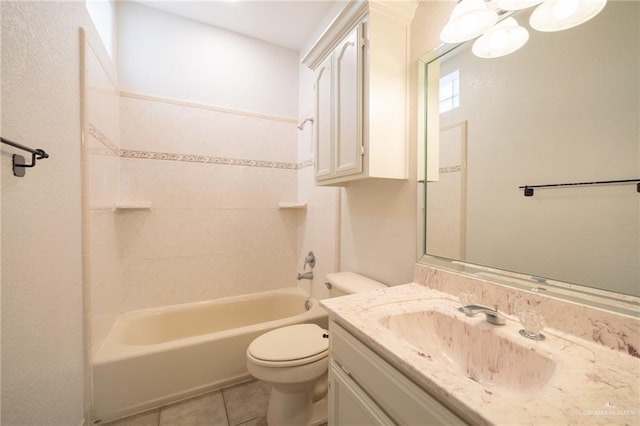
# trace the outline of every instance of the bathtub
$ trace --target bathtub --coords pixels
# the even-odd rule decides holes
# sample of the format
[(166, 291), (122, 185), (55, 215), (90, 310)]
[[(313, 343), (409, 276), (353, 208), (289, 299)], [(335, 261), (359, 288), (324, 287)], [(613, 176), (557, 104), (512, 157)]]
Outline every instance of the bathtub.
[(269, 330), (297, 323), (315, 323), (327, 329), (327, 314), (315, 299), (309, 299), (304, 291), (297, 287), (193, 303), (129, 312), (121, 315), (93, 359), (93, 420), (108, 421), (247, 380), (250, 376), (246, 369), (246, 351), (251, 341)]

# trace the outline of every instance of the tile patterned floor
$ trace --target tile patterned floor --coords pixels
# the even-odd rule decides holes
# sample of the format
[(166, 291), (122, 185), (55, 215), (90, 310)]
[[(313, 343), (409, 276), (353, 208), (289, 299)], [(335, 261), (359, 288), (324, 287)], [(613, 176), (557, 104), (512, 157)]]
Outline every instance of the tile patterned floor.
[(173, 404), (116, 421), (102, 424), (102, 426), (241, 426), (266, 426), (266, 414), (269, 400), (270, 386), (266, 383), (254, 380)]

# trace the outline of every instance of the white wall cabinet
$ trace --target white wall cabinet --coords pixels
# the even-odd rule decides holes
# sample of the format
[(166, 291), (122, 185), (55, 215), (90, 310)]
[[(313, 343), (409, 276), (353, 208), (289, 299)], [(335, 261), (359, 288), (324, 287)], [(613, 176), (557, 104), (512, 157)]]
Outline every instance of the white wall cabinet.
[(371, 425), (390, 425), (394, 424), (421, 425), (465, 425), (465, 422), (381, 357), (332, 320), (329, 327), (330, 339), (329, 397), (329, 408), (328, 425), (333, 426), (362, 424)]
[(372, 178), (406, 179), (408, 175), (407, 110), (408, 29), (417, 3), (407, 2), (377, 2), (366, 1), (349, 3), (302, 61), (315, 72), (315, 117), (314, 146), (315, 176), (317, 185), (343, 185), (352, 180)]
[(363, 157), (362, 126), (362, 87), (361, 82), (364, 47), (364, 22), (352, 30), (331, 54), (324, 61), (316, 71), (315, 77), (316, 110), (315, 114), (317, 122), (314, 144), (316, 171), (315, 177), (319, 181), (361, 173)]

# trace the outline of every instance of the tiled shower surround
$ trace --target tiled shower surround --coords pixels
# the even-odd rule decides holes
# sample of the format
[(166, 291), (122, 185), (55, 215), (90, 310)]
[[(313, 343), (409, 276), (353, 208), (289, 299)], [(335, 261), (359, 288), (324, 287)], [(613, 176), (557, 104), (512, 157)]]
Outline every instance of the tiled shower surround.
[(223, 112), (179, 103), (120, 96), (121, 138), (121, 174), (120, 201), (151, 201), (151, 211), (124, 211), (116, 214), (123, 270), (123, 311), (261, 291), (295, 284), (296, 226), (295, 213), (278, 210), (278, 202), (296, 200), (296, 122)]
[[(295, 210), (278, 209), (279, 201), (297, 201), (297, 171), (312, 165), (311, 161), (298, 162), (296, 120), (237, 111), (230, 111), (198, 104), (121, 92), (118, 97), (119, 133), (113, 136), (113, 131), (88, 117), (87, 132), (90, 147), (89, 184), (91, 243), (92, 339), (94, 352), (108, 332), (118, 312), (244, 294), (295, 285), (298, 214)], [(152, 205), (150, 209), (113, 209), (119, 203), (128, 204), (144, 203)]]

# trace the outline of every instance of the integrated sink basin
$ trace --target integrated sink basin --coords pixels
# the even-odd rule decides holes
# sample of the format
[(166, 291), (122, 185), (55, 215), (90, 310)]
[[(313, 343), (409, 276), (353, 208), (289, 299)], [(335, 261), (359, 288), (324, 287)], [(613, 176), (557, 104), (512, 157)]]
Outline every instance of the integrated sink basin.
[(483, 316), (468, 318), (448, 306), (450, 313), (445, 309), (434, 308), (387, 315), (379, 318), (379, 324), (390, 331), (395, 337), (412, 345), (418, 350), (418, 354), (428, 362), (444, 364), (483, 386), (486, 392), (507, 392), (513, 397), (530, 398), (545, 386), (556, 370), (556, 364), (550, 356), (537, 351), (528, 343), (518, 344), (518, 335), (511, 337), (502, 328), (513, 328), (493, 325), (486, 322)]
[[(460, 297), (416, 284), (407, 284), (322, 301), (331, 319), (342, 326), (440, 403), (453, 411), (469, 424), (480, 425), (498, 424), (519, 425), (544, 424), (638, 424), (638, 404), (640, 368), (640, 357), (596, 343), (594, 339), (612, 335), (609, 323), (600, 319), (596, 324), (600, 331), (591, 341), (550, 326), (544, 329), (545, 339), (538, 341), (524, 338), (518, 333), (522, 327), (516, 317), (508, 314), (508, 309), (498, 309), (506, 321), (504, 325), (489, 324), (484, 314), (468, 317), (457, 309), (461, 306)], [(484, 306), (522, 301), (497, 296), (490, 291), (482, 296)], [(635, 325), (628, 328), (630, 335), (638, 332)], [(589, 317), (580, 317), (570, 321), (590, 321)], [(617, 335), (620, 343), (625, 335)]]

